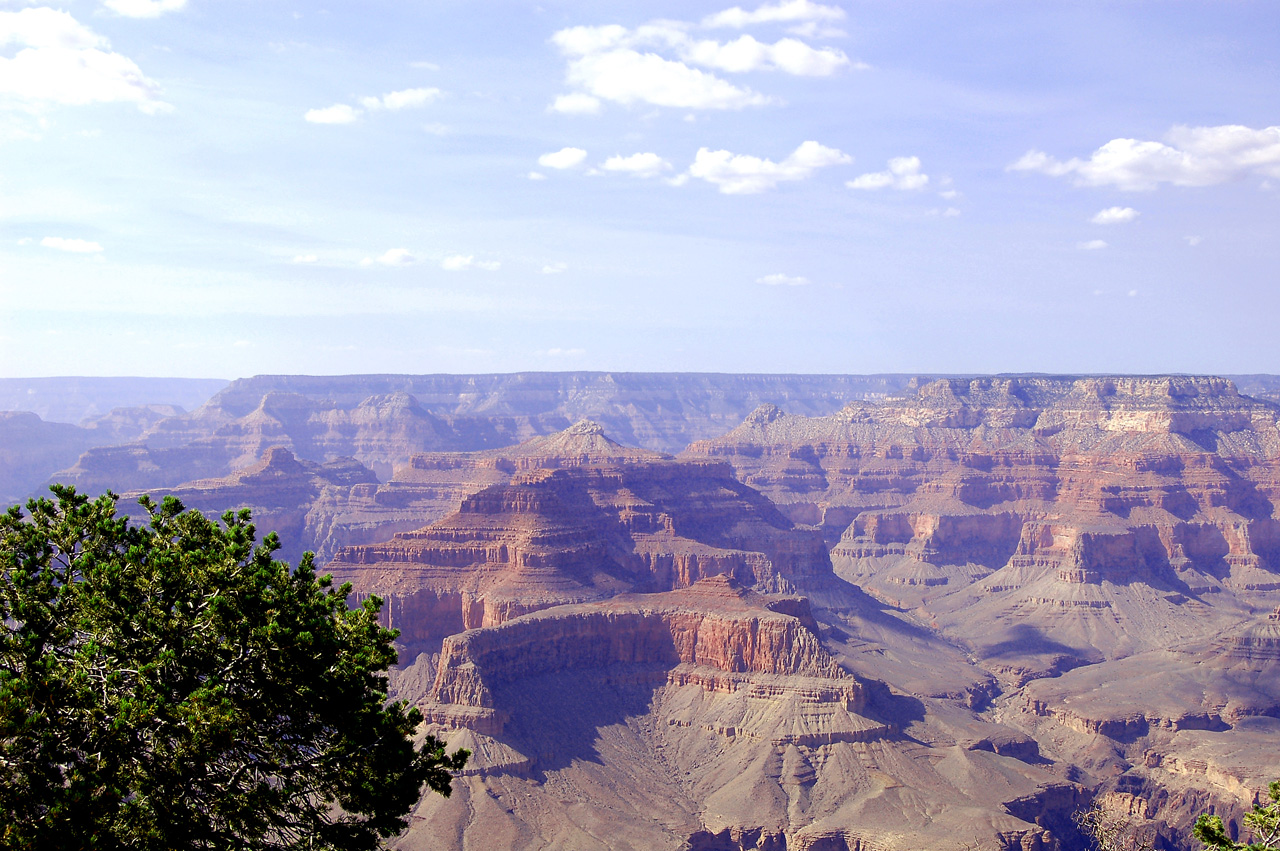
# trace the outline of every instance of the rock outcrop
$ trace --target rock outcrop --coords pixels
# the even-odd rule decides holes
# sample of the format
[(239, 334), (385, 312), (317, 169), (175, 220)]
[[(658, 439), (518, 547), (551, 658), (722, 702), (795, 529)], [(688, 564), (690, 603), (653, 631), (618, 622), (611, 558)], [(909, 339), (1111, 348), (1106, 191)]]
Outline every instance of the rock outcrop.
[(602, 599), (633, 590), (651, 592), (684, 588), (707, 576), (728, 575), (747, 586), (774, 591), (794, 590), (798, 582), (830, 574), (830, 561), (818, 535), (796, 529), (764, 497), (739, 483), (725, 463), (652, 462), (530, 471), (466, 497), (457, 513), (420, 530), (400, 533), (381, 543), (339, 549), (328, 567), (339, 581), (353, 581), (359, 591), (384, 597), (388, 622), (402, 629), (404, 642), (433, 641), (462, 629), (496, 625), (516, 616), (555, 605)]
[[(431, 823), (401, 839), (404, 848), (456, 848), (475, 841), (514, 843), (513, 847), (702, 848), (881, 847), (906, 836), (932, 846), (955, 842), (937, 823), (935, 807), (1002, 847), (1058, 847), (1051, 825), (1068, 823), (1070, 797), (1053, 797), (1062, 780), (1037, 764), (1035, 745), (1012, 730), (927, 698), (894, 697), (857, 674), (874, 654), (888, 671), (933, 669), (967, 704), (986, 686), (954, 673), (966, 664), (959, 653), (880, 609), (834, 574), (819, 532), (797, 528), (756, 491), (738, 482), (726, 463), (636, 460), (530, 470), (468, 496), (456, 513), (419, 530), (338, 551), (328, 567), (337, 579), (384, 600), (383, 622), (400, 630), (402, 666), (392, 676), (395, 695), (420, 707), (436, 732), (476, 754), (449, 802), (425, 799), (419, 813)], [(918, 734), (947, 743), (923, 758)], [(930, 788), (928, 806), (906, 789)], [(552, 787), (572, 806), (545, 796)]]
[(984, 657), (1011, 682), (1103, 657), (1117, 657), (1161, 646), (1169, 630), (1186, 637), (1205, 636), (1238, 621), (1280, 587), (1280, 523), (1274, 508), (1280, 493), (1280, 438), (1276, 407), (1240, 395), (1224, 378), (1163, 377), (1063, 379), (1039, 378), (948, 379), (920, 385), (911, 396), (876, 404), (852, 403), (834, 416), (814, 419), (762, 407), (722, 438), (693, 445), (684, 456), (728, 459), (744, 482), (762, 489), (794, 520), (823, 527), (838, 572), (889, 602), (914, 609)]
[(345, 492), (326, 492), (313, 505), (308, 520), (309, 546), (326, 562), (340, 547), (382, 541), (392, 533), (413, 530), (456, 511), (466, 497), (486, 487), (507, 482), (516, 472), (617, 463), (638, 463), (666, 458), (660, 453), (624, 446), (610, 439), (599, 424), (584, 419), (562, 431), (530, 439), (514, 447), (474, 452), (444, 452), (416, 453), (395, 470), (391, 480), (383, 484), (357, 487)]
[(308, 518), (314, 504), (327, 492), (346, 492), (356, 487), (376, 485), (376, 478), (370, 470), (352, 459), (338, 459), (322, 464), (298, 459), (285, 447), (272, 447), (254, 464), (225, 477), (192, 481), (182, 486), (153, 492), (138, 491), (122, 494), (120, 509), (126, 513), (142, 514), (136, 502), (145, 492), (157, 501), (165, 496), (176, 496), (188, 509), (196, 509), (214, 519), (221, 517), (226, 511), (248, 508), (258, 529), (278, 532), (282, 543), (280, 557), (294, 564), (309, 547)]

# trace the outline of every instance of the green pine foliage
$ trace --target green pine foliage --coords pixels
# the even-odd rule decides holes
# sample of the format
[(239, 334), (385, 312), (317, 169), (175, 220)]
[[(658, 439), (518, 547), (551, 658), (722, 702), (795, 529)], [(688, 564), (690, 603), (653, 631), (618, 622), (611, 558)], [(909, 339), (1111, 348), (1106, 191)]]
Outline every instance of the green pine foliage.
[(1255, 804), (1252, 811), (1244, 816), (1244, 824), (1251, 832), (1251, 842), (1247, 843), (1231, 840), (1220, 817), (1215, 815), (1201, 814), (1194, 827), (1194, 834), (1206, 847), (1215, 851), (1277, 851), (1280, 847), (1280, 780), (1270, 782), (1269, 789), (1270, 803), (1264, 806), (1260, 803)]
[(345, 605), (350, 586), (334, 589), (328, 577), (316, 578), (309, 552), (294, 570), (271, 556), (279, 545), (273, 533), (258, 547), (248, 511), (226, 514), (218, 524), (168, 498), (160, 504), (143, 500), (151, 522), (138, 526), (116, 515), (114, 494), (91, 500), (69, 488), (53, 487), (56, 500), (40, 499), (0, 517), (0, 849), (373, 849), (401, 831), (424, 786), (448, 796), (451, 772), (464, 766), (466, 751), (451, 753), (433, 736), (415, 748), (411, 738), (422, 719), (417, 710), (387, 700), (385, 671), (395, 662), (394, 632), (378, 626), (376, 597), (351, 610)]

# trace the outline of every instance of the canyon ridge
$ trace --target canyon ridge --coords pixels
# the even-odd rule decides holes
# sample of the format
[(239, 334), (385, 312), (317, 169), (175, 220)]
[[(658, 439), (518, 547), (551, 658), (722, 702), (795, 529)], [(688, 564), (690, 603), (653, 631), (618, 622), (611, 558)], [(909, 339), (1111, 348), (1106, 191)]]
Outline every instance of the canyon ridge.
[(1087, 847), (1072, 815), (1091, 804), (1133, 820), (1157, 848), (1196, 848), (1189, 826), (1205, 810), (1236, 819), (1275, 776), (1280, 740), (1280, 380), (1270, 376), (814, 376), (537, 373), (499, 376), (264, 376), (232, 382), (199, 404), (200, 387), (163, 387), (103, 411), (111, 394), (76, 385), (91, 410), (72, 424), (6, 396), (15, 411), (0, 414), (0, 490), (14, 503), (53, 481), (122, 494), (121, 511), (137, 512), (137, 496), (173, 494), (209, 516), (248, 506), (260, 531), (278, 530), (290, 562), (307, 550), (359, 599), (382, 597), (384, 622), (401, 631), (391, 692), (423, 710), (429, 731), (474, 754), (448, 797), (424, 796), (396, 847), (407, 849), (639, 849), (841, 851), (920, 848), (1067, 849)]

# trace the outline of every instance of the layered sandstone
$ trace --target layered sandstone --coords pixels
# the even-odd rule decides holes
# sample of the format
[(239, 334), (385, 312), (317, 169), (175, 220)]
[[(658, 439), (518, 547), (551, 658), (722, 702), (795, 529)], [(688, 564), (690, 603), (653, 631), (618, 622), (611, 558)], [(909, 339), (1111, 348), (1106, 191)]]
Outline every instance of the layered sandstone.
[(742, 480), (768, 493), (791, 518), (823, 527), (838, 572), (888, 601), (921, 611), (985, 655), (1026, 658), (992, 663), (1012, 680), (1102, 657), (1115, 657), (1159, 646), (1165, 628), (1187, 637), (1219, 631), (1280, 587), (1280, 528), (1273, 505), (1280, 492), (1280, 435), (1276, 407), (1240, 395), (1225, 378), (1162, 377), (1062, 379), (1041, 378), (949, 379), (919, 385), (910, 395), (876, 404), (855, 402), (828, 418), (806, 418), (763, 407), (725, 437), (693, 445), (685, 457), (726, 458)]
[(340, 547), (378, 542), (397, 532), (411, 531), (456, 511), (466, 497), (492, 485), (506, 483), (516, 472), (615, 463), (637, 463), (666, 458), (660, 453), (621, 445), (607, 436), (599, 423), (583, 420), (562, 431), (532, 438), (512, 447), (474, 452), (446, 452), (414, 453), (385, 483), (324, 492), (313, 504), (307, 522), (308, 545), (326, 562)]
[[(1280, 435), (1274, 406), (1241, 395), (1224, 379), (1179, 377), (954, 379), (858, 390), (833, 403), (840, 381), (701, 376), (658, 381), (598, 373), (588, 376), (261, 378), (238, 383), (194, 415), (120, 414), (103, 421), (121, 439), (142, 428), (135, 444), (82, 457), (81, 482), (192, 479), (178, 495), (210, 514), (249, 504), (261, 529), (280, 527), (319, 551), (337, 577), (384, 599), (383, 619), (401, 631), (401, 665), (391, 673), (394, 694), (422, 708), (433, 731), (476, 754), (448, 800), (426, 796), (400, 848), (780, 849), (1081, 847), (1069, 815), (1090, 800), (1140, 817), (1165, 848), (1191, 848), (1188, 826), (1206, 808), (1237, 816), (1273, 773), (1280, 695), (1273, 685), (1280, 652)], [(697, 444), (679, 462), (608, 440), (606, 428), (644, 445), (672, 449), (684, 435), (711, 437), (745, 415), (747, 400), (785, 405), (759, 408), (729, 434)], [(574, 422), (576, 412), (599, 412), (604, 425)]]
[(608, 597), (633, 589), (650, 592), (687, 587), (705, 576), (728, 575), (748, 586), (774, 591), (794, 588), (797, 581), (830, 574), (829, 559), (818, 535), (794, 528), (767, 500), (735, 480), (727, 464), (652, 462), (527, 471), (505, 485), (494, 485), (465, 498), (458, 512), (420, 530), (400, 533), (381, 543), (339, 549), (328, 567), (340, 581), (352, 581), (360, 591), (385, 597), (388, 622), (402, 629), (404, 642), (435, 641), (453, 631), (491, 625), (545, 607)]
[[(483, 840), (530, 848), (573, 847), (608, 848), (889, 847), (902, 836), (934, 846), (955, 844), (912, 795), (903, 796), (891, 818), (879, 802), (908, 788), (929, 788), (931, 804), (1002, 847), (1056, 847), (1076, 792), (1061, 796), (1062, 780), (1036, 764), (1035, 745), (1011, 730), (929, 697), (893, 697), (852, 673), (876, 667), (892, 673), (931, 670), (942, 700), (974, 705), (990, 697), (981, 677), (965, 676), (963, 656), (912, 624), (882, 612), (854, 587), (835, 578), (819, 533), (797, 528), (723, 463), (646, 460), (525, 471), (465, 498), (456, 513), (419, 530), (339, 551), (329, 566), (336, 578), (384, 599), (384, 622), (400, 630), (402, 667), (392, 675), (396, 696), (418, 705), (438, 733), (476, 754), (449, 802), (424, 800), (432, 827), (402, 837), (401, 847), (449, 848)], [(919, 752), (918, 735), (947, 742), (930, 758)], [(543, 791), (554, 787), (576, 802), (567, 812)], [(791, 593), (809, 590), (821, 606)], [(902, 724), (913, 725), (912, 739), (901, 739)], [(950, 760), (941, 772), (929, 766), (945, 756)]]
[[(418, 702), (438, 735), (475, 753), (449, 800), (425, 798), (418, 812), (423, 822), (397, 841), (400, 848), (454, 848), (481, 841), (517, 848), (756, 848), (959, 847), (956, 830), (1003, 848), (1057, 848), (1055, 833), (1079, 802), (1078, 791), (1035, 764), (1035, 754), (1008, 728), (947, 712), (914, 721), (911, 738), (902, 738), (892, 703), (878, 706), (864, 682), (848, 674), (824, 648), (807, 600), (749, 591), (723, 575), (701, 580), (684, 589), (554, 607), (445, 638), (429, 693)], [(919, 735), (948, 741), (928, 757), (919, 752)]]
[(311, 536), (307, 534), (308, 515), (316, 501), (326, 492), (343, 491), (376, 483), (376, 478), (370, 470), (352, 459), (338, 459), (322, 464), (298, 459), (285, 447), (272, 447), (254, 464), (225, 477), (195, 480), (178, 487), (149, 492), (138, 491), (122, 494), (120, 508), (127, 513), (139, 514), (137, 499), (145, 493), (157, 500), (170, 495), (178, 498), (186, 508), (198, 510), (212, 518), (221, 517), (225, 512), (248, 508), (258, 529), (278, 532), (282, 543), (281, 557), (294, 564), (308, 548)]

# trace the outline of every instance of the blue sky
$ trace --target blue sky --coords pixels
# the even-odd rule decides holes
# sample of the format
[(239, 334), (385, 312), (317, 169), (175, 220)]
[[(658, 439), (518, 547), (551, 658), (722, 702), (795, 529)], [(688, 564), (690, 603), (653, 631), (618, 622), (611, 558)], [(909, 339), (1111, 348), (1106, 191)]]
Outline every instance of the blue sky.
[(373, 2), (312, 4), (257, 0), (76, 0), (58, 5), (0, 0), (0, 374), (235, 376), (263, 373), (450, 372), (581, 369), (802, 372), (1280, 372), (1280, 7), (1268, 2), (883, 2), (663, 3)]

